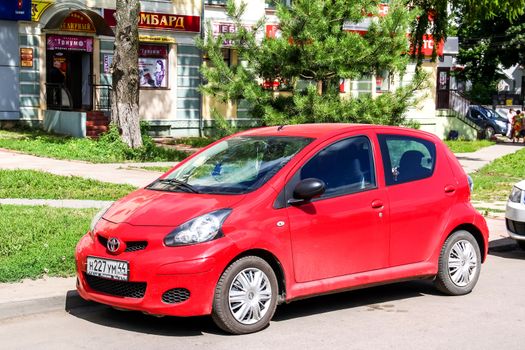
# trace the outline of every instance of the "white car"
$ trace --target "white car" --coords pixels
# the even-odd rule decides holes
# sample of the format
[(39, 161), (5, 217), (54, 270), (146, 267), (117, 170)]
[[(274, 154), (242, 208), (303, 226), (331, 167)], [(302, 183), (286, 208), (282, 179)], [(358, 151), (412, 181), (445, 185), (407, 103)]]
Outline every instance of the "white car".
[(525, 250), (525, 180), (514, 185), (508, 200), (506, 208), (506, 215), (505, 213), (507, 230), (510, 237), (517, 241), (518, 245)]

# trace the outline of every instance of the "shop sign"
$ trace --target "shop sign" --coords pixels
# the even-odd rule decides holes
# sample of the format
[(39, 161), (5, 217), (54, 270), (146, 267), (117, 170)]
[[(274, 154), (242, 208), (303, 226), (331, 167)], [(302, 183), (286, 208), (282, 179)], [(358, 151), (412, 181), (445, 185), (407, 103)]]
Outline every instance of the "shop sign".
[(20, 51), (20, 66), (23, 67), (28, 68), (32, 68), (33, 66), (33, 60), (34, 56), (33, 53), (33, 48), (22, 48), (21, 46)]
[(43, 13), (51, 6), (55, 3), (55, 0), (32, 0), (31, 11), (31, 20), (37, 22), (39, 21)]
[(61, 50), (74, 51), (93, 52), (93, 38), (89, 37), (69, 36), (53, 35), (47, 36), (47, 50)]
[(170, 44), (174, 44), (176, 43), (176, 39), (171, 37), (165, 36), (161, 36), (143, 35), (139, 35), (139, 41), (142, 42), (162, 43)]
[(278, 24), (267, 24), (265, 28), (266, 36), (266, 38), (280, 38), (282, 33), (280, 29)]
[(19, 21), (22, 20), (31, 20), (31, 0), (2, 0), (0, 3), (0, 19), (3, 20)]
[(95, 33), (95, 29), (94, 25), (89, 17), (83, 13), (79, 11), (73, 11), (69, 16), (65, 18), (60, 27), (60, 31), (80, 32), (91, 33)]
[[(200, 16), (189, 16), (185, 15), (169, 14), (145, 12), (141, 12), (140, 15), (139, 28), (144, 29), (154, 29), (178, 31), (193, 32), (200, 32)], [(104, 9), (104, 18), (109, 26), (116, 27), (115, 10), (111, 9)]]
[[(432, 55), (433, 49), (435, 45), (433, 35), (429, 34), (425, 34), (423, 37), (422, 54), (426, 57), (431, 57)], [(436, 47), (437, 56), (441, 56), (443, 55), (444, 45), (444, 40), (441, 40), (438, 44), (437, 49)], [(411, 53), (415, 50), (411, 47), (410, 51)]]
[(168, 51), (167, 46), (163, 45), (140, 45), (139, 50), (139, 57), (154, 58), (167, 58), (168, 56)]
[[(237, 28), (234, 23), (228, 22), (212, 22), (212, 34), (214, 38), (216, 38), (223, 34), (231, 33), (235, 33), (237, 30)], [(229, 39), (225, 39), (223, 43), (223, 46), (228, 47), (233, 45), (233, 41)]]

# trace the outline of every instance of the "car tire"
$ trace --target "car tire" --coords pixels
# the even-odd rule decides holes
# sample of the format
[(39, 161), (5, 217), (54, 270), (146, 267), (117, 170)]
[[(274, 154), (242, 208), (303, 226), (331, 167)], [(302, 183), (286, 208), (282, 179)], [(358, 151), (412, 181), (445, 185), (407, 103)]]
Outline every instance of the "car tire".
[(276, 276), (270, 265), (264, 259), (254, 256), (247, 256), (234, 261), (222, 274), (216, 286), (213, 304), (212, 318), (219, 328), (229, 333), (236, 334), (244, 334), (256, 332), (268, 326), (270, 321), (274, 314), (277, 305), (278, 285)]
[(448, 237), (443, 246), (439, 257), (438, 266), (438, 273), (435, 280), (435, 285), (438, 290), (447, 295), (462, 295), (470, 293), (476, 284), (481, 270), (481, 255), (479, 246), (476, 240), (469, 231), (462, 230), (458, 230)]
[(495, 135), (495, 129), (493, 127), (489, 126), (485, 128), (484, 134), (486, 139), (489, 140), (493, 139)]
[(520, 249), (525, 250), (525, 241), (519, 240), (516, 241)]

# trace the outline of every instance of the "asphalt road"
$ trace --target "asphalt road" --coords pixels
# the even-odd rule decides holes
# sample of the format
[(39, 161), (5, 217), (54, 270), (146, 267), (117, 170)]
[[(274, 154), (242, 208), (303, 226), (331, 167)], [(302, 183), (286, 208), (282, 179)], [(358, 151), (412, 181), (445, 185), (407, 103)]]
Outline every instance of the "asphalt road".
[(523, 330), (525, 326), (525, 305), (523, 298), (525, 283), (525, 252), (507, 245), (491, 252), (483, 268), (477, 287), (470, 295), (459, 297), (447, 297), (436, 292), (429, 281), (414, 281), (313, 298), (280, 306), (269, 328), (255, 334), (240, 336), (228, 336), (216, 328), (209, 317), (183, 318), (157, 318), (139, 313), (119, 311), (100, 305), (81, 307), (0, 321), (0, 349), (185, 349), (312, 349), (523, 349)]

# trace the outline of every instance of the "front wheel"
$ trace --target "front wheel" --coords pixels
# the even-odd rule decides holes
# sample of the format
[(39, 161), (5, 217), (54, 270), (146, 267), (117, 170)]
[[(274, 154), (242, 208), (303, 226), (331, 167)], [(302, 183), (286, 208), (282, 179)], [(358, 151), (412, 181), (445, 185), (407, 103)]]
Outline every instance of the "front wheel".
[(495, 129), (493, 127), (489, 126), (485, 128), (485, 138), (488, 140), (492, 140), (494, 138), (495, 134)]
[(227, 332), (235, 334), (245, 334), (259, 331), (268, 325), (275, 311), (277, 303), (278, 286), (275, 274), (270, 265), (264, 259), (254, 256), (248, 256), (239, 259), (232, 263), (223, 273), (216, 287), (213, 305), (212, 318), (219, 328)]
[(475, 238), (468, 231), (460, 230), (455, 232), (445, 241), (440, 254), (438, 266), (438, 272), (435, 282), (436, 287), (442, 292), (449, 295), (462, 295), (470, 293), (476, 284), (479, 277), (481, 266), (481, 255), (479, 246)]

